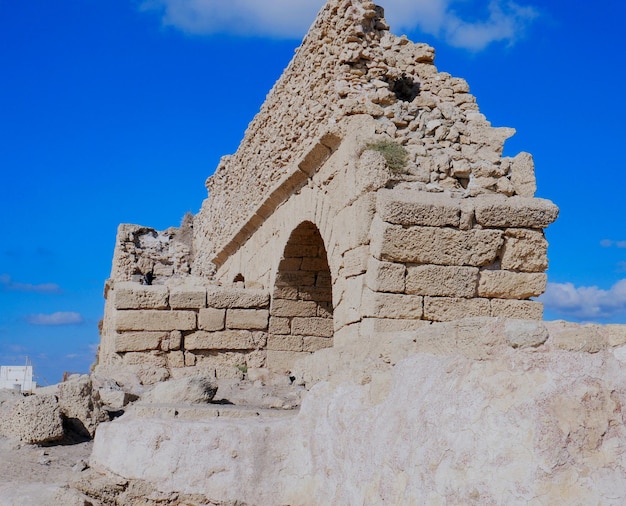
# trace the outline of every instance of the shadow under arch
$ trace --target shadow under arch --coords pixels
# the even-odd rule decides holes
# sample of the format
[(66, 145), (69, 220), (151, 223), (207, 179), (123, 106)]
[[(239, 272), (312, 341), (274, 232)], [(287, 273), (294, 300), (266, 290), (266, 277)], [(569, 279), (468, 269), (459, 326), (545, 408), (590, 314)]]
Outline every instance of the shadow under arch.
[(332, 281), (324, 242), (316, 225), (309, 221), (303, 221), (292, 231), (285, 247), (277, 270), (270, 308), (270, 320), (268, 340), (268, 368), (288, 371), (295, 360), (303, 353), (311, 353), (333, 345), (333, 326)]

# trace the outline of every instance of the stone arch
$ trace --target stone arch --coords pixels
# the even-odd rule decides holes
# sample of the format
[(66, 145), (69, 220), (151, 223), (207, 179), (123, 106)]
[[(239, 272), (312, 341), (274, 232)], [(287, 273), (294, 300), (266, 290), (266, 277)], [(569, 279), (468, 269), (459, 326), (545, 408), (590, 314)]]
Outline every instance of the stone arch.
[(271, 300), (268, 345), (268, 364), (271, 369), (290, 369), (290, 365), (300, 354), (313, 352), (333, 345), (333, 325), (332, 280), (325, 246), (319, 230), (315, 224), (310, 221), (302, 221), (290, 234), (277, 269)]

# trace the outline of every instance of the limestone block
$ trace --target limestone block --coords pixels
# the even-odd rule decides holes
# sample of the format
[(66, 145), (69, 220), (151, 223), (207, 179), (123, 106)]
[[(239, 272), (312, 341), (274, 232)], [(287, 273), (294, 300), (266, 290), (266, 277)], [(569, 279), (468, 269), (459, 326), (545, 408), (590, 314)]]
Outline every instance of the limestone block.
[(547, 275), (543, 273), (524, 273), (501, 270), (482, 270), (480, 274), (478, 289), (478, 293), (479, 297), (508, 299), (527, 299), (534, 296), (539, 296), (545, 291), (547, 282)]
[(307, 318), (295, 317), (291, 323), (291, 333), (295, 335), (329, 337), (333, 337), (333, 318), (321, 318), (317, 317), (313, 318)]
[(182, 333), (179, 331), (172, 331), (169, 335), (169, 350), (175, 351), (180, 349), (182, 341)]
[(423, 296), (374, 292), (366, 288), (363, 293), (362, 304), (362, 317), (394, 318), (420, 319), (423, 314)]
[(102, 388), (98, 389), (98, 394), (103, 405), (115, 409), (121, 409), (125, 406), (130, 402), (132, 398), (130, 394), (120, 389)]
[(273, 299), (270, 311), (271, 316), (286, 317), (302, 316), (303, 317), (312, 317), (317, 315), (317, 303), (313, 301), (293, 300)]
[(501, 299), (491, 299), (491, 316), (498, 317), (533, 320), (543, 320), (543, 305), (541, 302), (521, 300)]
[(229, 308), (267, 308), (269, 304), (269, 294), (262, 290), (257, 290), (236, 288), (212, 287), (207, 289), (207, 306), (209, 307), (222, 309)]
[(374, 191), (385, 186), (390, 178), (390, 172), (383, 154), (375, 150), (365, 149), (361, 154), (357, 162), (356, 170), (351, 181), (351, 188), (355, 194), (361, 194)]
[(156, 262), (152, 270), (152, 272), (155, 278), (166, 277), (171, 277), (174, 273), (174, 266), (170, 264), (160, 262)]
[(368, 246), (359, 246), (359, 247), (346, 251), (343, 257), (343, 275), (346, 277), (351, 277), (359, 275), (367, 271), (368, 258), (370, 258)]
[(431, 324), (431, 321), (417, 319), (383, 318), (368, 318), (363, 318), (360, 324), (359, 334), (363, 337), (369, 337), (376, 336), (379, 334), (388, 332), (392, 333), (396, 332), (413, 331), (420, 329)]
[(523, 229), (509, 229), (505, 231), (504, 244), (501, 253), (501, 265), (503, 269), (527, 272), (543, 272), (548, 268), (547, 250), (548, 244), (544, 236), (544, 231)]
[[(392, 369), (384, 396), (377, 402), (372, 397), (373, 384), (341, 381), (341, 386), (319, 385), (306, 394), (299, 415), (268, 419), (262, 416), (213, 421), (127, 417), (99, 427), (91, 458), (92, 468), (114, 473), (118, 480), (139, 476), (147, 483), (160, 488), (162, 494), (194, 494), (232, 504), (401, 505), (537, 504), (620, 505), (626, 500), (626, 477), (622, 468), (626, 385), (622, 364), (608, 352), (605, 356), (562, 352), (543, 353), (505, 348), (483, 361), (454, 354), (410, 353)], [(259, 454), (264, 457), (264, 472), (250, 473), (259, 464)], [(274, 351), (270, 365), (277, 366), (282, 360)]]
[(235, 379), (239, 380), (243, 378), (243, 373), (241, 369), (245, 366), (247, 354), (240, 351), (222, 351), (218, 352), (205, 352), (196, 355), (195, 375), (202, 375), (219, 379)]
[(302, 257), (296, 257), (292, 258), (283, 258), (280, 262), (279, 270), (283, 271), (298, 271), (302, 265), (302, 261), (303, 261)]
[(314, 352), (318, 351), (322, 349), (329, 348), (333, 346), (333, 339), (328, 337), (310, 336), (303, 336), (303, 351), (308, 352)]
[(152, 368), (166, 367), (166, 354), (156, 351), (151, 351), (149, 352), (129, 352), (124, 355), (122, 361), (125, 365), (146, 365)]
[(269, 320), (269, 325), (268, 332), (271, 334), (290, 334), (291, 330), (290, 329), (290, 318), (284, 318), (273, 316)]
[(412, 265), (407, 268), (406, 289), (406, 293), (411, 294), (450, 297), (475, 297), (477, 292), (479, 269), (474, 267), (445, 266), (433, 265)]
[(279, 299), (298, 300), (298, 288), (291, 286), (275, 286), (273, 292), (273, 299)]
[(319, 301), (317, 309), (317, 316), (323, 318), (328, 318), (332, 319), (333, 317), (334, 309), (331, 301)]
[(512, 227), (545, 228), (557, 219), (559, 208), (549, 200), (516, 196), (508, 198), (499, 196), (481, 196), (476, 199), (475, 206), (475, 214), (477, 222), (484, 227)]
[(626, 343), (626, 325), (622, 324), (609, 324), (604, 326), (604, 329), (607, 335), (607, 340), (611, 346), (620, 346)]
[(374, 256), (381, 260), (395, 262), (408, 262), (422, 264), (479, 266), (487, 265), (494, 261), (503, 242), (503, 232), (496, 230), (484, 230), (476, 229), (465, 231), (448, 228), (422, 227), (406, 227), (391, 225), (380, 221), (373, 225), (371, 249)]
[[(327, 271), (317, 272), (315, 284), (316, 289), (317, 288), (330, 289), (332, 285), (332, 279), (330, 273)], [(306, 287), (301, 287), (301, 291), (309, 289)]]
[(609, 343), (608, 337), (600, 325), (583, 325), (562, 321), (556, 321), (552, 322), (545, 322), (545, 325), (548, 329), (550, 337), (548, 342), (553, 348), (570, 351), (589, 353), (597, 353), (606, 348)]
[(268, 353), (271, 349), (271, 351), (303, 351), (303, 336), (283, 335), (268, 335), (267, 347)]
[(437, 321), (451, 321), (469, 317), (491, 316), (490, 300), (478, 298), (473, 299), (446, 297), (424, 297), (424, 318), (428, 320)]
[(19, 399), (0, 420), (0, 434), (14, 438), (27, 444), (43, 444), (57, 441), (63, 438), (64, 434), (62, 419), (57, 397), (52, 394), (39, 394)]
[(184, 348), (189, 351), (200, 350), (246, 350), (255, 348), (252, 333), (245, 330), (227, 330), (223, 331), (215, 332), (198, 331), (190, 334), (184, 337)]
[(521, 152), (511, 160), (511, 182), (517, 194), (523, 197), (534, 197), (536, 190), (536, 181), (534, 167), (534, 162), (531, 154), (525, 152)]
[(317, 271), (328, 270), (329, 267), (326, 258), (322, 257), (309, 258), (303, 258), (301, 263), (300, 270), (305, 271)]
[(327, 160), (331, 153), (331, 150), (327, 147), (320, 143), (316, 143), (300, 162), (298, 168), (310, 176)]
[(276, 286), (290, 286), (294, 287), (311, 286), (315, 286), (316, 278), (315, 272), (301, 271), (280, 271), (276, 277)]
[(332, 302), (332, 291), (331, 287), (301, 287), (296, 298), (300, 300), (306, 300), (315, 301), (319, 303), (328, 303)]
[(344, 252), (368, 244), (369, 238), (370, 224), (375, 212), (375, 194), (367, 194), (357, 200), (351, 205), (341, 210), (337, 215), (333, 221), (333, 233), (340, 251)]
[(289, 374), (292, 370), (295, 362), (299, 359), (307, 355), (307, 353), (290, 351), (270, 350), (268, 348), (267, 355), (267, 368), (271, 371), (281, 374)]
[(364, 276), (360, 275), (343, 280), (342, 284), (336, 283), (337, 290), (333, 290), (333, 304), (335, 308), (333, 314), (335, 322), (335, 328), (339, 328), (345, 325), (359, 321), (361, 318), (360, 307), (360, 303), (362, 295), (364, 282)]
[(210, 402), (214, 398), (218, 388), (217, 383), (215, 379), (207, 376), (191, 376), (174, 379), (170, 379), (153, 387), (154, 388), (141, 397), (141, 402), (151, 404), (205, 404)]
[(513, 348), (537, 347), (545, 343), (549, 336), (547, 328), (540, 321), (531, 321), (519, 319), (507, 319), (505, 323), (505, 337)]
[(409, 190), (389, 189), (382, 189), (377, 192), (377, 213), (382, 220), (390, 223), (408, 226), (413, 225), (439, 227), (448, 226), (459, 227), (461, 211), (461, 199), (453, 198), (447, 194)]
[(183, 286), (170, 289), (169, 302), (171, 309), (197, 309), (206, 307), (206, 295), (207, 291), (205, 287), (193, 287)]
[(261, 350), (256, 350), (250, 351), (246, 353), (246, 365), (250, 368), (264, 368), (266, 364), (266, 355), (267, 353), (265, 349)]
[(267, 330), (268, 326), (269, 312), (267, 309), (228, 309), (226, 313), (226, 328), (231, 329), (258, 330)]
[(109, 418), (101, 408), (101, 404), (98, 394), (94, 395), (91, 377), (88, 375), (81, 375), (59, 384), (59, 395), (58, 400), (60, 412), (65, 420), (66, 424), (70, 426), (75, 433), (92, 438), (99, 423)]
[(210, 307), (211, 308), (200, 309), (198, 316), (198, 327), (200, 330), (211, 331), (217, 331), (225, 329), (225, 321), (226, 309), (218, 309)]
[(314, 257), (318, 256), (320, 252), (320, 248), (319, 244), (304, 244), (295, 242), (295, 243), (289, 242), (285, 247), (283, 254), (284, 259), (288, 260), (287, 264), (296, 264), (295, 259), (300, 259), (300, 265), (303, 257)]
[(115, 284), (114, 294), (115, 292), (115, 309), (164, 309), (168, 307), (168, 290), (166, 286), (152, 285), (143, 285), (132, 282), (119, 282)]
[(170, 336), (167, 332), (123, 332), (125, 333), (116, 334), (115, 341), (115, 351), (119, 353), (140, 351), (153, 350), (158, 350), (162, 341)]
[(181, 368), (185, 367), (185, 357), (183, 351), (172, 351), (167, 356), (167, 364), (169, 368)]
[(371, 290), (379, 292), (384, 292), (401, 293), (405, 291), (405, 283), (406, 265), (388, 262), (381, 262), (370, 256), (367, 268), (366, 280), (366, 284)]
[(116, 329), (118, 332), (129, 331), (152, 331), (193, 330), (196, 328), (196, 313), (192, 311), (170, 310), (126, 310), (122, 311), (118, 311), (116, 319)]

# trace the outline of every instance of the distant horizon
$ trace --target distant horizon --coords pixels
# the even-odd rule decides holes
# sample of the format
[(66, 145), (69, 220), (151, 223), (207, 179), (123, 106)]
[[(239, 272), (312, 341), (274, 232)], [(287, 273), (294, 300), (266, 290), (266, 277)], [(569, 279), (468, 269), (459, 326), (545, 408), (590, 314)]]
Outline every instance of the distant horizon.
[[(64, 372), (89, 373), (99, 343), (98, 324), (104, 310), (103, 286), (109, 275), (118, 223), (135, 223), (161, 230), (178, 225), (187, 211), (196, 214), (207, 195), (204, 184), (223, 156), (235, 152), (247, 127), (292, 56), (323, 1), (300, 4), (285, 0), (245, 1), (246, 9), (233, 8), (242, 4), (176, 0), (98, 3), (32, 1), (0, 4), (0, 64), (5, 78), (0, 83), (0, 162), (6, 182), (0, 189), (0, 219), (5, 238), (0, 244), (0, 365), (19, 365), (29, 355), (37, 375), (49, 384), (59, 382)], [(601, 0), (588, 10), (574, 9), (555, 0), (540, 3), (533, 0), (483, 2), (442, 0), (381, 0), (392, 32), (436, 47), (436, 68), (467, 80), (483, 114), (495, 126), (511, 126), (518, 133), (505, 144), (505, 157), (525, 151), (534, 155), (538, 197), (552, 199), (561, 209), (559, 219), (547, 229), (549, 265), (544, 320), (626, 324), (626, 204), (619, 178), (623, 163), (617, 141), (626, 135), (621, 48), (626, 47), (626, 32), (620, 27), (626, 5)]]

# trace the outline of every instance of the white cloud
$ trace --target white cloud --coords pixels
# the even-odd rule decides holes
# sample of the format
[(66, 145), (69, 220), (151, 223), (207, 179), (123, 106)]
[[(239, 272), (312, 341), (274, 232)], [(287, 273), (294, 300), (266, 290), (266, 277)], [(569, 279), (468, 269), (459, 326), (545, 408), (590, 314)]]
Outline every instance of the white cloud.
[(35, 325), (50, 326), (65, 325), (78, 324), (83, 322), (83, 318), (78, 312), (57, 312), (50, 314), (34, 314), (26, 316), (26, 321), (30, 324)]
[(162, 14), (163, 25), (175, 27), (189, 33), (198, 34), (227, 33), (237, 35), (245, 35), (268, 36), (280, 38), (300, 38), (305, 34), (324, 2), (320, 0), (297, 1), (293, 0), (269, 0), (265, 1), (253, 0), (145, 0), (141, 5), (142, 10), (159, 10)]
[(37, 285), (32, 284), (16, 282), (7, 274), (0, 274), (0, 290), (11, 291), (31, 292), (36, 293), (62, 293), (59, 285), (53, 283), (35, 284)]
[(583, 286), (577, 287), (570, 283), (548, 283), (547, 290), (539, 299), (547, 308), (564, 315), (582, 320), (598, 320), (613, 317), (626, 312), (626, 279), (622, 279), (614, 284), (610, 289), (604, 290), (595, 286), (587, 287)]
[(615, 247), (620, 248), (626, 248), (626, 241), (622, 240), (617, 241), (606, 239), (605, 239), (600, 242), (601, 246), (607, 248), (615, 246)]
[[(198, 34), (226, 33), (238, 35), (251, 35), (298, 39), (303, 37), (318, 11), (324, 4), (324, 0), (267, 0), (262, 2), (258, 0), (143, 0), (141, 10), (161, 12), (163, 25), (175, 27), (189, 33)], [(394, 33), (399, 33), (403, 30), (417, 29), (434, 36), (455, 47), (478, 51), (483, 49), (492, 42), (503, 41), (509, 44), (513, 43), (524, 33), (527, 26), (537, 15), (537, 10), (532, 7), (519, 5), (511, 0), (491, 0), (482, 19), (468, 19), (458, 14), (456, 6), (461, 5), (467, 10), (476, 10), (486, 2), (477, 0), (381, 0), (387, 20), (390, 24)]]

